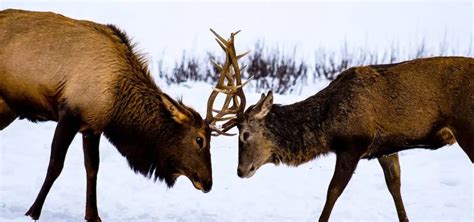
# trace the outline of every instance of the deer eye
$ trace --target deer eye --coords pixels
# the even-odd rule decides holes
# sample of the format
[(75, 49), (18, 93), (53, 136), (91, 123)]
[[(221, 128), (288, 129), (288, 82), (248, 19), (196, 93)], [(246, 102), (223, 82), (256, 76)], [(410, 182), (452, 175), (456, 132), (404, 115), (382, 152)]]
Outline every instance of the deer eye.
[(196, 139), (195, 139), (197, 144), (198, 144), (200, 148), (203, 148), (203, 138), (201, 137), (196, 137)]
[(243, 141), (247, 141), (247, 139), (248, 139), (250, 135), (249, 132), (244, 132), (242, 136)]

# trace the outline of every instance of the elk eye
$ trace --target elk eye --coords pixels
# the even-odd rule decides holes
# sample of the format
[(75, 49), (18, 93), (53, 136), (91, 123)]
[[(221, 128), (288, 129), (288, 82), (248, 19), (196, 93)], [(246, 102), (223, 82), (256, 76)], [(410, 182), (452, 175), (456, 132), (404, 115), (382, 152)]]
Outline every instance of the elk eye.
[(249, 132), (244, 132), (243, 135), (243, 140), (246, 141), (250, 135)]
[(198, 147), (203, 148), (203, 138), (199, 137), (196, 137), (196, 143), (200, 146)]

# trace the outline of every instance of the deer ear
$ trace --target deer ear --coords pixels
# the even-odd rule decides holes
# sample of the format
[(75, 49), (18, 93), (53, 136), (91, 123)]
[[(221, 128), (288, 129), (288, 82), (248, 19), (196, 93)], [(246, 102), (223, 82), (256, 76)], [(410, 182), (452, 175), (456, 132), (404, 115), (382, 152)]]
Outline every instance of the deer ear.
[(170, 113), (173, 119), (178, 123), (182, 124), (191, 122), (193, 120), (193, 116), (187, 109), (177, 102), (172, 99), (167, 95), (165, 94), (161, 94), (160, 97), (165, 107)]
[(253, 115), (256, 119), (261, 119), (265, 117), (268, 114), (272, 107), (273, 103), (273, 95), (272, 91), (269, 91), (267, 95), (265, 97), (263, 93), (262, 96), (259, 102), (257, 102), (257, 103), (252, 111)]

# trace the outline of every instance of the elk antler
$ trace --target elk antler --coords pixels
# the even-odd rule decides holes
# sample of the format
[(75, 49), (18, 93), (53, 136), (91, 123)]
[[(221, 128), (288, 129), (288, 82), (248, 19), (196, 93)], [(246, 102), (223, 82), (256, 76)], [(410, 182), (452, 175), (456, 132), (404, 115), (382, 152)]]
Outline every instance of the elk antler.
[[(216, 33), (214, 30), (210, 29), (212, 33), (216, 36), (216, 40), (221, 47), (226, 53), (226, 59), (224, 65), (222, 66), (213, 61), (211, 61), (216, 67), (219, 72), (219, 79), (208, 100), (207, 109), (206, 121), (213, 132), (217, 132), (212, 134), (213, 136), (224, 135), (230, 136), (235, 134), (225, 133), (238, 123), (237, 116), (244, 112), (246, 100), (242, 87), (245, 86), (252, 77), (251, 77), (244, 83), (242, 83), (241, 72), (245, 67), (241, 69), (238, 64), (238, 60), (250, 52), (247, 52), (237, 56), (235, 51), (234, 42), (234, 36), (240, 32), (240, 30), (234, 33), (231, 33), (230, 39), (226, 40)], [(222, 107), (219, 111), (213, 109), (215, 99), (219, 93), (224, 93), (226, 97)], [(220, 127), (216, 126), (216, 122), (221, 121), (227, 121)], [(218, 113), (213, 117), (213, 112)], [(230, 108), (229, 106), (232, 101), (232, 105)], [(223, 82), (227, 80), (226, 84)]]

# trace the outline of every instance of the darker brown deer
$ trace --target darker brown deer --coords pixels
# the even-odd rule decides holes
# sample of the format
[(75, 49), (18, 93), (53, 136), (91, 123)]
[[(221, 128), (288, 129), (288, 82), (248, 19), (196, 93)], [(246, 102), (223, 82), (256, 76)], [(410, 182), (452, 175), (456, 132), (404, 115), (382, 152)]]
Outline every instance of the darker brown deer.
[(54, 13), (32, 12), (16, 10), (5, 10), (0, 12), (0, 131), (6, 127), (17, 118), (33, 121), (58, 121), (52, 143), (50, 160), (45, 180), (35, 201), (26, 214), (33, 219), (38, 219), (47, 195), (56, 179), (61, 173), (68, 148), (76, 133), (82, 133), (83, 147), (87, 177), (87, 190), (85, 220), (90, 221), (101, 221), (97, 210), (96, 189), (96, 182), (99, 165), (99, 142), (102, 132), (127, 160), (130, 166), (135, 172), (156, 180), (164, 181), (171, 188), (178, 177), (184, 175), (189, 178), (197, 189), (207, 192), (212, 188), (212, 176), (210, 150), (210, 140), (211, 130), (208, 123), (195, 111), (165, 94), (152, 80), (143, 57), (134, 51), (133, 46), (125, 33), (112, 25), (103, 25), (87, 21), (74, 20)]
[(335, 171), (327, 192), (326, 202), (319, 221), (327, 221), (336, 201), (348, 183), (360, 159), (370, 159), (377, 158), (383, 169), (387, 186), (394, 200), (400, 221), (408, 221), (400, 193), (400, 169), (397, 152), (403, 150), (416, 148), (435, 149), (457, 142), (473, 163), (474, 161), (474, 59), (459, 57), (439, 57), (414, 60), (395, 64), (356, 67), (346, 70), (326, 88), (303, 101), (288, 105), (273, 105), (273, 96), (271, 92), (261, 98), (257, 104), (249, 107), (234, 123), (239, 129), (239, 157), (238, 176), (243, 177), (251, 177), (262, 164), (270, 163), (297, 166), (327, 153), (335, 153), (337, 157)]

